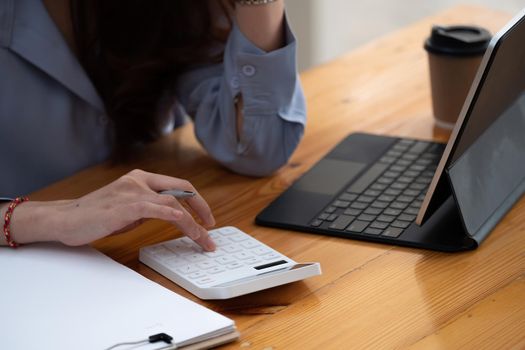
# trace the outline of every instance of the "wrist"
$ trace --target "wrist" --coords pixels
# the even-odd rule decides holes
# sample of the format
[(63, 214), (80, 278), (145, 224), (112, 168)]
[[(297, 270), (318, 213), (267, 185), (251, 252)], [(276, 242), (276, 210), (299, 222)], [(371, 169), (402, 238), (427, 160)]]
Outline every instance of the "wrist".
[(29, 201), (18, 207), (11, 219), (10, 227), (12, 239), (20, 244), (24, 244), (37, 242), (54, 241), (59, 241), (62, 234), (63, 226), (60, 224), (62, 215), (58, 209), (63, 206), (65, 201), (41, 202), (37, 202)]

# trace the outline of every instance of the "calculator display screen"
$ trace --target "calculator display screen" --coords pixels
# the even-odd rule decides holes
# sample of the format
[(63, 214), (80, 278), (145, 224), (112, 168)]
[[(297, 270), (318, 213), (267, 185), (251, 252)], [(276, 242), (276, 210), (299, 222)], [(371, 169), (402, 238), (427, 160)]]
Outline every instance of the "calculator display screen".
[[(227, 287), (250, 281), (255, 280), (264, 276), (268, 276), (274, 274), (279, 274), (288, 271), (295, 270), (313, 265), (309, 263), (299, 263), (301, 264), (296, 264), (283, 267), (283, 268), (270, 271), (266, 272), (262, 272), (252, 276), (246, 277), (236, 280), (221, 284), (213, 286), (214, 287)], [(274, 266), (276, 265), (271, 265)]]

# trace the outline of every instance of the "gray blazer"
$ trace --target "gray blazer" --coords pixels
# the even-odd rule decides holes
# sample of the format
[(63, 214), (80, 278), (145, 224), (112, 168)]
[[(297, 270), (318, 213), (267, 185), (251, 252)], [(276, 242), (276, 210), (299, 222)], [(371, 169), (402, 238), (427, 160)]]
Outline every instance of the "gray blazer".
[[(40, 0), (0, 0), (0, 157), (2, 164), (0, 175), (0, 195), (9, 197), (28, 193), (107, 159), (111, 151), (112, 124), (106, 116), (104, 105), (94, 86), (68, 46)], [(264, 52), (245, 38), (235, 25), (224, 49), (224, 60), (222, 64), (195, 67), (183, 75), (176, 86), (175, 93), (180, 105), (176, 110), (185, 113), (174, 113), (168, 129), (184, 124), (186, 112), (194, 119), (196, 136), (212, 157), (233, 171), (256, 176), (269, 174), (286, 162), (302, 136), (306, 117), (304, 98), (295, 65), (296, 41), (287, 25), (286, 32), (286, 46), (273, 52)], [(236, 139), (234, 97), (242, 93), (244, 104), (244, 121), (241, 141)]]

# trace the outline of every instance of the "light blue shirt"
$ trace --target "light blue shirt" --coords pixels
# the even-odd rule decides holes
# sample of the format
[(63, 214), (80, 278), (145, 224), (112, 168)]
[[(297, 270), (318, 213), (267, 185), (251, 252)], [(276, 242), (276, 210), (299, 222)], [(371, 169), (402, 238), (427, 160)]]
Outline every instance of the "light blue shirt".
[[(111, 152), (112, 128), (101, 99), (89, 78), (68, 46), (40, 0), (0, 0), (0, 157), (2, 164), (0, 175), (0, 196), (16, 196), (26, 194), (107, 159)], [(186, 119), (182, 110), (192, 117), (197, 138), (213, 158), (228, 168), (242, 174), (260, 176), (270, 174), (286, 162), (302, 137), (306, 118), (305, 102), (295, 64), (296, 41), (286, 24), (285, 46), (272, 52), (266, 52), (253, 45), (235, 25), (224, 48), (224, 61), (220, 64), (194, 67), (179, 79), (175, 91), (179, 105), (173, 114), (172, 127), (179, 127)], [(240, 94), (244, 99), (244, 118), (241, 139), (237, 141), (235, 97)]]

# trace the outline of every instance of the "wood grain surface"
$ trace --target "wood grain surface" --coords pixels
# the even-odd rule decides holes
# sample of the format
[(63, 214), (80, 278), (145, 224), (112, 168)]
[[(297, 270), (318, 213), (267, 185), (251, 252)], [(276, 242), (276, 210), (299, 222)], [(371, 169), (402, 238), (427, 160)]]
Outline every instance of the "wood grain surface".
[(167, 223), (152, 220), (124, 235), (109, 237), (92, 244), (100, 251), (170, 289), (234, 319), (241, 334), (241, 340), (223, 347), (227, 349), (387, 349), (391, 348), (440, 349), (468, 348), (475, 349), (525, 349), (525, 200), (520, 200), (476, 251), (450, 254), (378, 244), (255, 226), (254, 216), (350, 132), (359, 131), (446, 141), (448, 134), (433, 127), (426, 52), (421, 48), (433, 24), (477, 24), (495, 32), (512, 17), (508, 14), (473, 6), (458, 6), (392, 33), (333, 61), (302, 73), (302, 80), (308, 103), (308, 120), (305, 137), (287, 165), (269, 178), (251, 178), (229, 172), (207, 156), (195, 139), (191, 125), (186, 126), (144, 150), (132, 164), (114, 166), (105, 164), (88, 169), (34, 194), (32, 199), (56, 199), (77, 197), (110, 182), (135, 167), (189, 179), (207, 199), (215, 213), (218, 226), (231, 225), (236, 226), (297, 261), (320, 261), (323, 269), (322, 276), (225, 301), (203, 302), (138, 262), (138, 248), (177, 237), (181, 234)]

